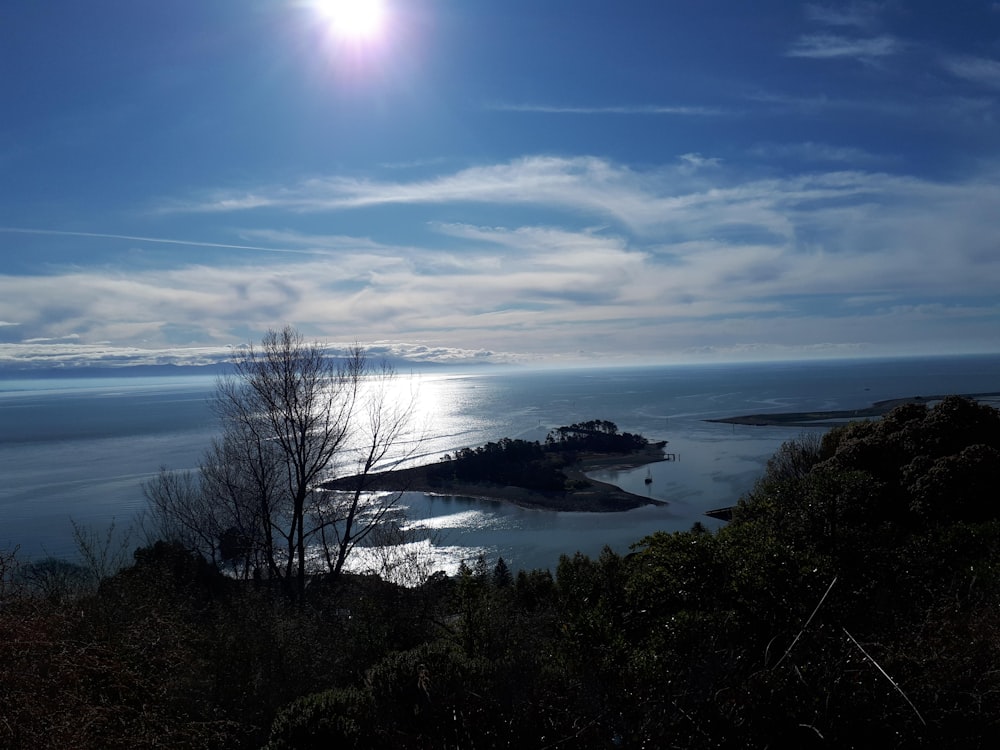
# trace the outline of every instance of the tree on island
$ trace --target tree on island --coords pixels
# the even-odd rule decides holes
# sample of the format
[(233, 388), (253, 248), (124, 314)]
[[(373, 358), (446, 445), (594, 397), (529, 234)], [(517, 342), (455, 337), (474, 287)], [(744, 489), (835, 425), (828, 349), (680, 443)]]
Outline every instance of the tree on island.
[(645, 449), (650, 443), (644, 436), (627, 433), (619, 433), (617, 425), (607, 420), (593, 420), (556, 428), (549, 433), (544, 443), (519, 439), (506, 438), (474, 448), (464, 447), (451, 454), (445, 454), (439, 464), (427, 468), (429, 476), (438, 480), (452, 479), (467, 482), (485, 482), (497, 485), (507, 485), (541, 491), (558, 493), (575, 489), (582, 480), (569, 478), (564, 470), (577, 462), (578, 453), (603, 454), (630, 454)]
[[(286, 327), (280, 331), (268, 331), (258, 347), (251, 344), (233, 357), (234, 373), (219, 379), (213, 405), (223, 432), (209, 447), (196, 477), (164, 471), (144, 487), (158, 524), (167, 534), (218, 563), (230, 562), (243, 577), (254, 575), (283, 580), (288, 590), (302, 594), (310, 564), (339, 577), (351, 552), (383, 523), (399, 494), (374, 496), (365, 492), (370, 473), (408, 434), (413, 398), (394, 401), (389, 393), (397, 375), (390, 366), (373, 364), (361, 347), (352, 347), (341, 362), (331, 360), (320, 345), (306, 342), (294, 328)], [(325, 492), (320, 484), (340, 472), (356, 478), (350, 491)]]
[(431, 475), (440, 478), (452, 477), (461, 481), (478, 482), (487, 482), (500, 485), (513, 485), (541, 490), (557, 491), (565, 489), (566, 477), (562, 470), (562, 461), (553, 459), (536, 441), (527, 441), (519, 439), (504, 438), (496, 442), (490, 442), (476, 448), (461, 448), (452, 456), (446, 455), (443, 463), (429, 468)]
[(605, 420), (590, 420), (585, 422), (559, 427), (551, 431), (546, 438), (546, 448), (550, 450), (567, 451), (619, 452), (626, 453), (643, 449), (649, 444), (645, 437), (627, 432), (619, 433), (616, 423)]

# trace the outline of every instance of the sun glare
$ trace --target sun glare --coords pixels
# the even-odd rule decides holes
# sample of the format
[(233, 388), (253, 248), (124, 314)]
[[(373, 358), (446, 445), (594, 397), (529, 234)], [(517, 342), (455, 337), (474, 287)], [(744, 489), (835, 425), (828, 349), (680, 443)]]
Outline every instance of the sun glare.
[(316, 4), (320, 11), (329, 20), (331, 31), (337, 36), (347, 40), (355, 40), (359, 41), (373, 38), (379, 35), (382, 30), (386, 14), (384, 0), (321, 0)]

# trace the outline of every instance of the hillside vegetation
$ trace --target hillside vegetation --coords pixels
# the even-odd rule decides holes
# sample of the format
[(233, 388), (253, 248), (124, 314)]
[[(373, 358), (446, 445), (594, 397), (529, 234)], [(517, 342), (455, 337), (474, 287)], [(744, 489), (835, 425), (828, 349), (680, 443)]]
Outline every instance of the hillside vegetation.
[(714, 533), (701, 528), (644, 538), (625, 556), (606, 549), (596, 560), (579, 554), (563, 556), (556, 570), (511, 572), (503, 561), (476, 560), (453, 578), (430, 574), (421, 586), (404, 590), (375, 578), (344, 577), (333, 587), (314, 579), (304, 602), (291, 602), (264, 585), (239, 585), (169, 539), (136, 551), (134, 564), (86, 594), (30, 585), (14, 557), (5, 556), (0, 593), (0, 745), (15, 747), (522, 748), (993, 747), (1000, 719), (1000, 412), (968, 400), (949, 397), (934, 407), (906, 404), (877, 421), (852, 423), (781, 447), (752, 491), (738, 501), (731, 524)]

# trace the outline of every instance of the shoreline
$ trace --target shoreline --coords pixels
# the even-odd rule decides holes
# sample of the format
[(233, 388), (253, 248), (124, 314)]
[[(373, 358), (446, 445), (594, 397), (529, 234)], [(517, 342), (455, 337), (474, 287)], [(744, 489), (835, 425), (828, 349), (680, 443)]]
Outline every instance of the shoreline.
[[(794, 412), (781, 412), (738, 416), (705, 420), (706, 422), (753, 426), (832, 426), (853, 420), (879, 417), (883, 416), (898, 406), (906, 404), (930, 405), (946, 398), (948, 394), (940, 395), (905, 397), (878, 401), (866, 408), (822, 411)], [(1000, 399), (1000, 392), (987, 392), (983, 393), (958, 394), (962, 397), (978, 401), (990, 401)]]
[[(569, 481), (586, 482), (587, 487), (559, 492), (538, 490), (512, 485), (502, 485), (486, 482), (463, 482), (430, 478), (427, 471), (428, 465), (374, 473), (368, 477), (364, 487), (364, 491), (417, 492), (438, 496), (451, 496), (507, 502), (525, 509), (567, 512), (620, 512), (649, 505), (666, 506), (668, 502), (630, 493), (612, 484), (590, 478), (586, 475), (588, 471), (635, 468), (664, 460), (664, 441), (648, 445), (645, 450), (626, 454), (585, 454), (572, 466), (564, 470)], [(345, 491), (353, 489), (357, 480), (356, 476), (333, 480), (322, 485), (325, 489)]]

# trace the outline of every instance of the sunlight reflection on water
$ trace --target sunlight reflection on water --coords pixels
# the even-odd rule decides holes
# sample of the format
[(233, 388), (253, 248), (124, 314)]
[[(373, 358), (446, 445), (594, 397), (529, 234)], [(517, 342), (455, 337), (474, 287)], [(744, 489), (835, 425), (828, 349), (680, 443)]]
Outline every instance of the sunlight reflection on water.
[(474, 510), (470, 510), (452, 514), (422, 519), (410, 522), (403, 526), (403, 531), (409, 531), (429, 529), (435, 530), (463, 528), (480, 530), (488, 528), (497, 528), (502, 526), (499, 519), (482, 511)]
[[(553, 567), (562, 553), (598, 554), (605, 543), (622, 553), (648, 533), (689, 528), (695, 520), (711, 525), (703, 511), (733, 503), (750, 488), (769, 457), (782, 441), (799, 436), (803, 428), (760, 428), (709, 423), (706, 419), (767, 411), (854, 408), (881, 399), (919, 394), (988, 392), (999, 389), (1000, 356), (909, 361), (888, 360), (634, 368), (607, 370), (437, 372), (403, 377), (397, 393), (415, 395), (414, 431), (379, 468), (436, 461), (446, 453), (506, 437), (540, 440), (554, 427), (595, 418), (613, 420), (622, 430), (641, 433), (654, 440), (667, 439), (680, 460), (651, 465), (652, 485), (644, 485), (646, 469), (597, 472), (592, 475), (639, 495), (667, 501), (669, 505), (613, 514), (559, 513), (524, 509), (497, 501), (403, 493), (408, 525), (418, 549), (430, 549), (445, 570), (484, 551), (492, 562), (501, 554), (512, 568)], [(212, 377), (184, 377), (0, 382), (0, 548), (21, 544), (25, 555), (73, 555), (70, 519), (101, 529), (113, 518), (124, 525), (144, 504), (140, 485), (163, 465), (176, 469), (195, 469), (216, 428), (208, 403), (215, 384)]]

